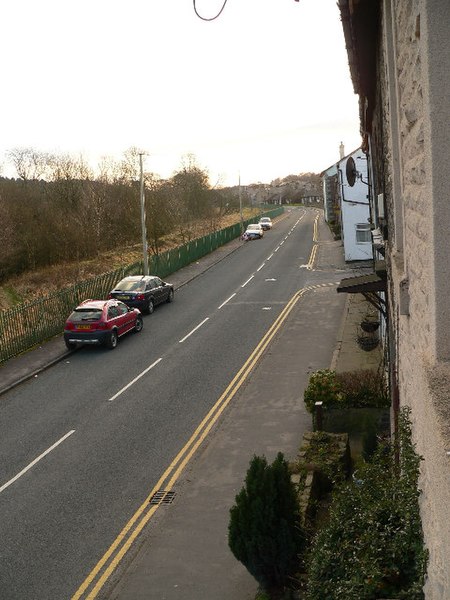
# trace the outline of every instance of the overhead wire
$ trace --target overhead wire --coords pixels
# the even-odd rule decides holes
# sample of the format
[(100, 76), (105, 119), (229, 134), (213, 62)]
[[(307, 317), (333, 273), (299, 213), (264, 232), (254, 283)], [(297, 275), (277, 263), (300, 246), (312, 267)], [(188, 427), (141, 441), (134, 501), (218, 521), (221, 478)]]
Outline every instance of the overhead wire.
[[(204, 21), (212, 21), (216, 19), (220, 16), (223, 11), (228, 0), (224, 0), (222, 7), (218, 13), (213, 17), (209, 18), (204, 17), (201, 15), (199, 13), (196, 6), (196, 0), (193, 0), (193, 3), (194, 11), (198, 18), (199, 18)], [(298, 2), (300, 0), (294, 0)]]
[(228, 0), (224, 0), (224, 2), (220, 10), (214, 17), (208, 18), (204, 17), (201, 15), (199, 13), (196, 6), (196, 0), (193, 0), (193, 3), (194, 11), (198, 18), (199, 18), (204, 21), (212, 21), (216, 19), (220, 16), (223, 11)]

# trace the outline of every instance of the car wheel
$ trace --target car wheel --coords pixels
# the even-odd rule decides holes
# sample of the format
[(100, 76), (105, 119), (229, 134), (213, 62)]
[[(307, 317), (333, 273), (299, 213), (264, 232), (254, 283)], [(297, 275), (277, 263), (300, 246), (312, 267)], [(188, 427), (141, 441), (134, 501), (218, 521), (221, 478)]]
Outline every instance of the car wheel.
[(169, 303), (173, 302), (174, 298), (174, 293), (173, 289), (170, 289), (167, 300), (168, 304)]
[(134, 332), (139, 333), (143, 328), (143, 321), (141, 316), (137, 316), (135, 324)]
[(150, 316), (155, 309), (155, 304), (151, 298), (147, 303), (142, 310), (143, 313)]
[(65, 340), (65, 344), (68, 350), (74, 350), (77, 346), (77, 344), (76, 343)]
[(118, 341), (118, 336), (116, 331), (114, 330), (112, 331), (111, 332), (110, 336), (107, 340), (105, 345), (110, 349), (114, 349), (117, 345)]

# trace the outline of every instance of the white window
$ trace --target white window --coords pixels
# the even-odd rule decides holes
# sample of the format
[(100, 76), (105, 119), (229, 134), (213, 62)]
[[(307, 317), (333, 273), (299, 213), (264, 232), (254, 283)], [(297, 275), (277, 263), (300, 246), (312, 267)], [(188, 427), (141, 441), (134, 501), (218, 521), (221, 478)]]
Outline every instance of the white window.
[(371, 231), (369, 223), (357, 223), (356, 226), (356, 244), (367, 243), (371, 243)]

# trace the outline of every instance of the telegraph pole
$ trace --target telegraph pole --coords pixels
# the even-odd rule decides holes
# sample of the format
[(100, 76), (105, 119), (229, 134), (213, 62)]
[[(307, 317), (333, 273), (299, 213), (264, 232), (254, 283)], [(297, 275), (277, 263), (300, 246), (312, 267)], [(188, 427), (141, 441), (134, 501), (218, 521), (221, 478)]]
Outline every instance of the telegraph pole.
[(240, 217), (240, 222), (241, 234), (243, 234), (243, 220), (242, 205), (242, 201), (241, 186), (240, 171), (239, 174), (239, 197)]
[(140, 194), (141, 216), (142, 241), (143, 251), (143, 265), (144, 275), (149, 275), (148, 256), (148, 250), (147, 241), (146, 226), (145, 203), (144, 189), (143, 166), (143, 153), (139, 153), (140, 163)]

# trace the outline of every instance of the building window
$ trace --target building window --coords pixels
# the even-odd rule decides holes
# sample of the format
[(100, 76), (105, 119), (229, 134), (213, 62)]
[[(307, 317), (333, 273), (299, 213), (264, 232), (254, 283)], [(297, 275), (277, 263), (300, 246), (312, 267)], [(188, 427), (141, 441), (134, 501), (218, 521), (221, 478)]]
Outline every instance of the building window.
[(360, 223), (356, 225), (356, 244), (368, 243), (372, 242), (371, 241), (371, 231), (369, 223)]

